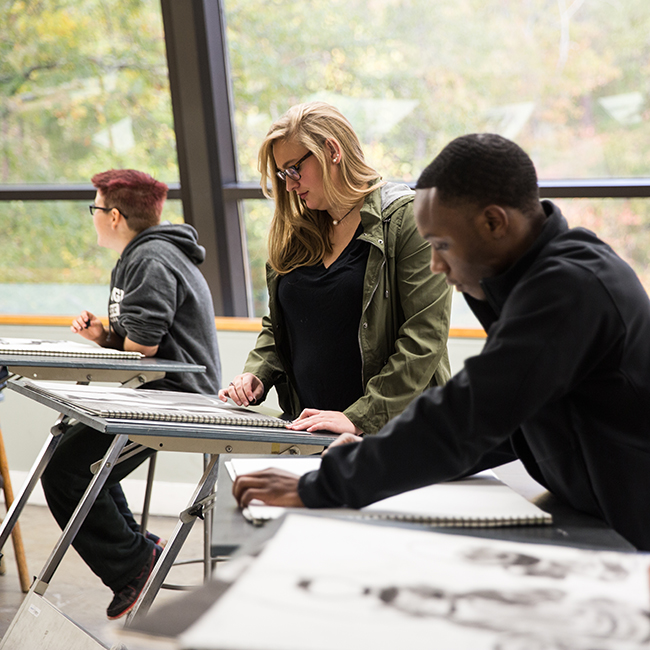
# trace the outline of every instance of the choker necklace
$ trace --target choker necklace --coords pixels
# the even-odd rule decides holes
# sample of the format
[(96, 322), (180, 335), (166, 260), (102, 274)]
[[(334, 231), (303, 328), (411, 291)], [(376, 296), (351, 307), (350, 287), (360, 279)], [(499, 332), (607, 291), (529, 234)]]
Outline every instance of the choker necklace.
[(339, 225), (354, 209), (356, 206), (355, 204), (344, 216), (337, 220), (333, 220), (332, 223), (335, 226)]

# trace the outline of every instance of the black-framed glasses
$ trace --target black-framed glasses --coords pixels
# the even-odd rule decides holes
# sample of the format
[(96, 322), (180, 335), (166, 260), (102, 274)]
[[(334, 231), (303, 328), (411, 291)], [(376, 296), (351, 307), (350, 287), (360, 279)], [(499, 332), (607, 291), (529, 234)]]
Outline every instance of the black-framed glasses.
[(310, 150), (309, 152), (293, 165), (284, 170), (279, 170), (276, 172), (278, 177), (285, 183), (287, 176), (292, 179), (296, 181), (301, 180), (301, 175), (299, 172), (300, 165), (310, 156), (313, 154)]
[[(100, 210), (108, 212), (113, 209), (112, 207), (108, 207), (98, 206), (94, 204), (88, 206), (91, 216), (94, 216), (94, 214), (96, 210)], [(119, 211), (125, 219), (128, 219), (128, 216), (126, 215), (118, 209), (118, 213)]]

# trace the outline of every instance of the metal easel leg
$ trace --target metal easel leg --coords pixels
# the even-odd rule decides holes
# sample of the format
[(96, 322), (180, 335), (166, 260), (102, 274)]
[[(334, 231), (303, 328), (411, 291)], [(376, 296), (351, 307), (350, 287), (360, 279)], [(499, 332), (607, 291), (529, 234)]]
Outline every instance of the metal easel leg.
[(217, 477), (218, 467), (218, 455), (211, 456), (206, 468), (195, 490), (188, 507), (180, 514), (178, 522), (150, 576), (139, 598), (127, 618), (126, 627), (131, 625), (142, 618), (147, 613), (167, 574), (173, 565), (197, 517), (202, 519), (204, 515), (204, 503), (211, 498)]
[(52, 456), (60, 440), (62, 435), (70, 426), (68, 416), (59, 416), (55, 424), (51, 429), (51, 433), (38, 456), (29, 473), (28, 478), (22, 486), (17, 498), (13, 502), (6, 515), (0, 527), (0, 551), (4, 546), (16, 523), (35, 486), (40, 479)]
[(156, 465), (157, 453), (154, 453), (149, 459), (149, 463), (147, 475), (145, 494), (142, 512), (140, 527), (142, 534), (145, 534), (147, 529), (152, 491)]
[[(212, 533), (213, 507), (204, 508), (203, 509), (203, 529), (204, 553), (203, 557), (204, 573), (204, 583), (209, 581), (212, 575), (211, 541)], [(210, 454), (204, 454), (204, 468), (207, 468), (210, 461)]]
[[(45, 565), (33, 584), (0, 643), (0, 650), (21, 650), (26, 647), (46, 647), (59, 650), (93, 650), (106, 647), (67, 617), (45, 599), (44, 595), (55, 572), (90, 510), (128, 439), (127, 435), (117, 435), (105, 455), (97, 472), (93, 477)], [(30, 645), (26, 645), (28, 639)]]
[(35, 582), (34, 590), (42, 595), (48, 586), (52, 576), (58, 567), (64, 555), (72, 543), (78, 531), (106, 481), (120, 453), (128, 440), (128, 435), (117, 435), (105, 455), (98, 472), (94, 475), (71, 517), (53, 551)]

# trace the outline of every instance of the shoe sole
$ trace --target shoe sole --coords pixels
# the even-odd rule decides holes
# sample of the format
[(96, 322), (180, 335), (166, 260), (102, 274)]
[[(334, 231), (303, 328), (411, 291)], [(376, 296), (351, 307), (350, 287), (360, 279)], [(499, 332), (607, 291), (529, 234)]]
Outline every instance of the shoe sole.
[(155, 550), (152, 558), (151, 565), (148, 573), (147, 578), (142, 588), (132, 603), (124, 610), (120, 613), (112, 616), (107, 614), (108, 620), (117, 620), (128, 614), (134, 607), (138, 601), (140, 596), (144, 590), (150, 577), (156, 562), (159, 556)]

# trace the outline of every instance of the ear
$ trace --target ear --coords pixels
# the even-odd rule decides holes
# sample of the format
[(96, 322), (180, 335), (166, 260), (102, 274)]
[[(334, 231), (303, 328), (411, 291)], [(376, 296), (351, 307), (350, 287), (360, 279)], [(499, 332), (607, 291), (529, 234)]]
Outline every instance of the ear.
[(111, 221), (110, 227), (115, 231), (118, 227), (120, 222), (123, 218), (120, 212), (115, 208), (113, 208), (110, 213)]
[(494, 240), (504, 238), (508, 232), (510, 224), (510, 219), (507, 211), (500, 206), (492, 204), (486, 207), (481, 214), (483, 228), (483, 232), (490, 238)]
[(326, 153), (333, 164), (339, 164), (342, 158), (342, 153), (341, 148), (339, 144), (335, 139), (329, 139), (325, 141)]

